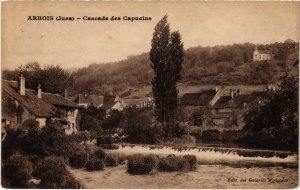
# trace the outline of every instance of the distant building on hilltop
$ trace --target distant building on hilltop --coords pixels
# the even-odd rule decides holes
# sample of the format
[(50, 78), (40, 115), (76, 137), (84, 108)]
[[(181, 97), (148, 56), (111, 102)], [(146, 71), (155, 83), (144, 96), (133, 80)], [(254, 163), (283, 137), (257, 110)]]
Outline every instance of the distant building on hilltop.
[(272, 60), (272, 59), (274, 55), (269, 51), (258, 51), (257, 46), (256, 47), (253, 53), (253, 61), (261, 61)]

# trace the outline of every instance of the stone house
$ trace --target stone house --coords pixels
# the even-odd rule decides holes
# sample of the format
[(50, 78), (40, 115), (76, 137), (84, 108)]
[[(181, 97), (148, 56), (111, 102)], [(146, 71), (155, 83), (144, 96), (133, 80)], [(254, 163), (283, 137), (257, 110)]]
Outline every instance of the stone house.
[(25, 79), (21, 74), (20, 81), (12, 81), (2, 80), (2, 127), (20, 127), (23, 122), (29, 119), (32, 119), (38, 121), (40, 127), (45, 127), (49, 123), (55, 121), (60, 121), (63, 125), (66, 134), (71, 134), (77, 132), (79, 127), (77, 123), (78, 110), (79, 106), (76, 104), (66, 99), (62, 96), (58, 94), (44, 93), (39, 85), (37, 91), (25, 88)]

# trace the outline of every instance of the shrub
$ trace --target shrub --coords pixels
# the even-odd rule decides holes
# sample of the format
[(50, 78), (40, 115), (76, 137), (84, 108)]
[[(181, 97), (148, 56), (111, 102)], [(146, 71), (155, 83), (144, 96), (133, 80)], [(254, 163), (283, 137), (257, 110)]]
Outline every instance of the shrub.
[(119, 153), (111, 153), (107, 155), (109, 155), (109, 156), (116, 160), (119, 165), (121, 165), (125, 164), (126, 158), (128, 158), (124, 155)]
[(195, 170), (197, 166), (197, 160), (195, 156), (193, 155), (186, 155), (184, 156), (170, 156), (162, 158), (161, 158), (158, 166), (159, 170), (164, 171), (183, 171), (181, 170), (188, 171)]
[(89, 171), (99, 170), (103, 170), (104, 168), (104, 164), (103, 160), (98, 159), (94, 159), (94, 158), (90, 160), (86, 163), (86, 169)]
[(104, 160), (106, 156), (106, 155), (105, 151), (101, 148), (97, 148), (99, 149), (95, 150), (94, 154), (96, 158), (101, 159), (103, 159)]
[(54, 188), (52, 189), (59, 188), (69, 188), (76, 189), (81, 187), (80, 183), (71, 175), (67, 169), (63, 158), (61, 157), (60, 157), (51, 156), (47, 157), (43, 160), (39, 162), (38, 163), (35, 170), (34, 171), (34, 175), (42, 180), (40, 186), (43, 188)]
[(89, 140), (90, 140), (90, 136), (91, 136), (89, 132), (87, 131), (79, 131), (78, 133), (68, 136), (69, 140), (72, 142), (78, 143), (85, 142)]
[(150, 174), (157, 166), (158, 160), (156, 156), (150, 155), (145, 156), (140, 154), (135, 154), (137, 155), (133, 155), (128, 158), (128, 165), (127, 172), (131, 174), (139, 175), (144, 174)]
[(182, 160), (180, 159), (182, 158), (173, 156), (169, 156), (167, 157), (161, 158), (159, 163), (158, 166), (159, 170), (164, 171), (179, 171), (179, 162)]
[(33, 171), (32, 164), (28, 159), (28, 158), (18, 153), (11, 156), (5, 161), (3, 169), (3, 176), (9, 179), (13, 185), (16, 185), (23, 184), (29, 179), (30, 179), (32, 172)]
[(184, 169), (191, 170), (195, 170), (197, 167), (197, 159), (195, 155), (184, 155), (183, 158), (184, 162), (187, 163), (188, 167)]
[(76, 168), (83, 167), (85, 166), (88, 160), (88, 156), (90, 156), (84, 151), (79, 151), (81, 152), (77, 152), (72, 155), (69, 159), (69, 162), (71, 166)]
[(119, 164), (118, 158), (112, 154), (108, 154), (105, 159), (104, 162), (105, 160), (105, 165), (109, 167), (112, 167), (120, 165)]
[(67, 171), (66, 165), (63, 158), (62, 157), (50, 156), (49, 156), (38, 162), (33, 173), (34, 176), (39, 178), (42, 180), (51, 181), (55, 181), (56, 176), (61, 174), (65, 174)]

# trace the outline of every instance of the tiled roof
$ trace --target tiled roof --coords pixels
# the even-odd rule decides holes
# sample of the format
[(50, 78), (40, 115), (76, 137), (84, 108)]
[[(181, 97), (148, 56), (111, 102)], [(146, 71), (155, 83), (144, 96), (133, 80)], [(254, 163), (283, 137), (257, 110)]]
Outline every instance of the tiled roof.
[(210, 102), (214, 97), (216, 93), (216, 91), (214, 90), (208, 90), (197, 93), (187, 93), (182, 96), (181, 101), (180, 101), (182, 105), (187, 105), (204, 106), (208, 106)]
[(42, 92), (42, 99), (47, 102), (53, 105), (60, 106), (69, 107), (74, 108), (79, 107), (77, 104), (69, 100), (58, 94), (56, 94), (46, 93)]
[(255, 92), (251, 94), (238, 95), (232, 98), (230, 97), (232, 96), (224, 96), (220, 97), (218, 101), (217, 101), (213, 107), (214, 108), (241, 108), (245, 102), (247, 104), (252, 102), (264, 92)]
[(18, 91), (18, 83), (15, 81), (7, 81), (3, 80), (2, 83), (2, 88), (4, 92), (9, 94), (11, 96), (16, 100), (29, 111), (29, 112), (37, 117), (50, 117), (55, 114), (56, 110), (56, 108), (52, 105), (42, 100), (37, 97), (33, 90), (26, 89), (25, 96), (20, 95)]

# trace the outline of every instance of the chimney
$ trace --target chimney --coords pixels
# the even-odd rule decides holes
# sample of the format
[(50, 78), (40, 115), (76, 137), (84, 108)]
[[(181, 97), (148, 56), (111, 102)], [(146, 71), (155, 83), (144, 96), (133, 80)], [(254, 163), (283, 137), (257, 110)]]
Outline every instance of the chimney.
[(38, 91), (37, 95), (38, 93), (38, 98), (40, 98), (41, 100), (42, 96), (42, 91), (40, 83), (38, 86)]
[(68, 93), (67, 89), (65, 89), (64, 96), (66, 99), (68, 97)]
[(19, 86), (19, 91), (20, 95), (25, 96), (25, 77), (24, 79), (22, 72), (21, 74)]

